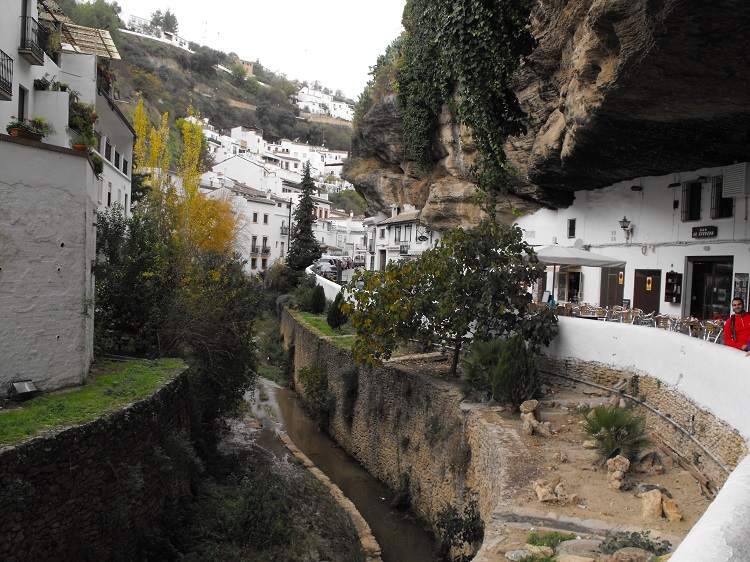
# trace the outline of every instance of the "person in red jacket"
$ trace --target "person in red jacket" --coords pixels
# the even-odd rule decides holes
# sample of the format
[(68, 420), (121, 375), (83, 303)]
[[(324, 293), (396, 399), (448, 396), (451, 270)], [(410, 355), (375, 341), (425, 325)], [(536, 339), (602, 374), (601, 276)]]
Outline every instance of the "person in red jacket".
[(740, 298), (736, 298), (732, 300), (732, 307), (734, 314), (726, 322), (724, 328), (724, 338), (725, 344), (742, 351), (748, 351), (748, 343), (750, 339), (750, 314), (744, 310), (744, 301)]

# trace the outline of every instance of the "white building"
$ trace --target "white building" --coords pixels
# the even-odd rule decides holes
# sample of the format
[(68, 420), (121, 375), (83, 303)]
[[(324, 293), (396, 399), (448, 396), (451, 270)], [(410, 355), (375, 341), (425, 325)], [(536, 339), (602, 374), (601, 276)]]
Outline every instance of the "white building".
[[(516, 223), (524, 229), (526, 242), (540, 246), (555, 244), (580, 247), (627, 262), (623, 269), (602, 269), (579, 267), (557, 268), (554, 300), (592, 303), (604, 306), (620, 304), (626, 299), (632, 307), (654, 312), (707, 319), (729, 315), (732, 297), (748, 298), (748, 278), (750, 271), (750, 224), (748, 220), (748, 197), (750, 193), (750, 163), (680, 172), (658, 177), (644, 177), (591, 191), (578, 191), (570, 208), (541, 211), (519, 219)], [(549, 268), (536, 296), (545, 290), (552, 290), (552, 268)]]
[(377, 270), (384, 271), (388, 262), (415, 258), (419, 256), (426, 250), (434, 247), (442, 236), (439, 232), (430, 230), (423, 226), (419, 220), (421, 211), (417, 210), (412, 205), (405, 205), (403, 210), (394, 204), (391, 209), (391, 216), (387, 217), (383, 214), (365, 219), (363, 223), (368, 232), (367, 237), (367, 248), (369, 259), (366, 260), (366, 269), (373, 271)]
[(157, 26), (152, 26), (151, 20), (131, 14), (123, 13), (119, 15), (120, 20), (125, 23), (126, 29), (120, 29), (120, 32), (127, 33), (170, 44), (192, 53), (189, 47), (189, 41), (175, 33), (168, 32), (163, 30)]
[(297, 95), (296, 105), (304, 112), (316, 115), (329, 115), (335, 118), (349, 121), (353, 121), (354, 111), (353, 106), (345, 102), (334, 100), (333, 96), (324, 92), (305, 86), (300, 89)]
[[(48, 75), (62, 77), (69, 70), (91, 72), (80, 79), (96, 85), (96, 60), (92, 58), (108, 39), (107, 31), (91, 30), (67, 23), (57, 7), (33, 0), (4, 3), (5, 12), (0, 20), (0, 122), (6, 124), (15, 116), (25, 118), (40, 114), (57, 127), (57, 133), (39, 142), (5, 135), (5, 126), (0, 131), (0, 232), (3, 241), (0, 245), (0, 356), (4, 362), (0, 374), (0, 392), (5, 392), (9, 382), (30, 379), (43, 391), (81, 383), (88, 372), (93, 356), (93, 307), (94, 287), (91, 265), (95, 258), (96, 224), (95, 213), (102, 195), (102, 180), (96, 177), (87, 153), (68, 148), (67, 119), (70, 91), (35, 91), (34, 80)], [(49, 32), (60, 31), (64, 49), (47, 54), (44, 49)], [(75, 40), (83, 33), (99, 37), (103, 41), (93, 46)], [(100, 101), (98, 88), (80, 89), (85, 100)], [(98, 130), (108, 139), (104, 129), (115, 125), (106, 117), (100, 117)], [(40, 9), (44, 18), (40, 26)]]

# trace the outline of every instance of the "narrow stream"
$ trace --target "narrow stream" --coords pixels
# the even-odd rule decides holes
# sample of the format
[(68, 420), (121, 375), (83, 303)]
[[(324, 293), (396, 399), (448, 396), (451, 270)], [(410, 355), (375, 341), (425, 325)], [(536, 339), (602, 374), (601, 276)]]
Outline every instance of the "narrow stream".
[[(259, 380), (254, 409), (264, 423), (258, 443), (278, 456), (287, 454), (286, 449), (276, 435), (276, 430), (284, 430), (299, 448), (331, 479), (355, 505), (371, 528), (382, 549), (382, 557), (385, 562), (432, 562), (437, 560), (437, 545), (434, 538), (411, 513), (390, 509), (393, 494), (385, 485), (374, 478), (351, 457), (339, 447), (305, 415), (294, 393), (265, 380)], [(261, 395), (269, 399), (264, 401), (256, 400)], [(270, 411), (280, 412), (280, 419)]]

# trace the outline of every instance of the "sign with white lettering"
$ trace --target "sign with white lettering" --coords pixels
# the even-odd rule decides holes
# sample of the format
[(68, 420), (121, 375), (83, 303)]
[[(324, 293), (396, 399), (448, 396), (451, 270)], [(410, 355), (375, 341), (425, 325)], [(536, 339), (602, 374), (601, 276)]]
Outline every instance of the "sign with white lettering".
[(708, 238), (712, 238), (717, 237), (718, 233), (718, 226), (701, 226), (699, 227), (692, 227), (692, 238), (697, 239)]

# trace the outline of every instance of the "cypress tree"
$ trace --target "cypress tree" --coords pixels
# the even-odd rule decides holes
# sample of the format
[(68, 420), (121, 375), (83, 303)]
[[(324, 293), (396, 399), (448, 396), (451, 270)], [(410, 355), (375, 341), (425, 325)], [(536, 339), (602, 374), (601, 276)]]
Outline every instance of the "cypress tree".
[(520, 331), (506, 342), (495, 371), (492, 387), (493, 398), (502, 403), (510, 403), (516, 406), (527, 400), (534, 398), (539, 393), (540, 385), (537, 363), (533, 352), (527, 346)]
[(315, 219), (315, 207), (312, 198), (315, 186), (310, 174), (310, 165), (308, 161), (304, 167), (303, 179), (301, 184), (302, 192), (298, 205), (294, 212), (290, 243), (286, 264), (292, 271), (301, 272), (322, 256), (322, 250), (313, 233), (313, 226)]
[(327, 322), (332, 329), (339, 330), (346, 322), (347, 318), (341, 307), (343, 303), (343, 296), (340, 291), (335, 298), (332, 304), (329, 308), (327, 316)]

